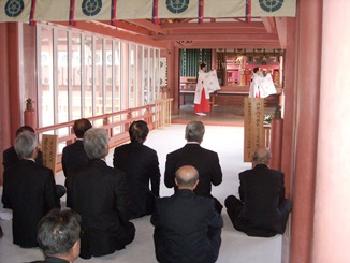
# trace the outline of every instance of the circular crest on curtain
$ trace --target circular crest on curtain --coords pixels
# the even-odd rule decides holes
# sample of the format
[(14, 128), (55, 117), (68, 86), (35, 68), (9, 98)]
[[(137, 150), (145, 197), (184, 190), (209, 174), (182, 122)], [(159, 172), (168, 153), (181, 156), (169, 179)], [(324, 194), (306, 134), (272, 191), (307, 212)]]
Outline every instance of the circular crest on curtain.
[(275, 12), (279, 10), (282, 6), (283, 2), (283, 0), (259, 0), (260, 4), (260, 7), (266, 12)]
[(102, 0), (84, 0), (82, 4), (82, 8), (83, 12), (86, 16), (94, 16), (98, 14), (101, 11), (102, 7)]
[(188, 8), (189, 2), (189, 0), (166, 0), (166, 6), (168, 10), (172, 13), (177, 14), (185, 12)]
[(25, 6), (24, 1), (22, 0), (8, 0), (5, 5), (5, 14), (10, 17), (16, 17), (24, 10)]

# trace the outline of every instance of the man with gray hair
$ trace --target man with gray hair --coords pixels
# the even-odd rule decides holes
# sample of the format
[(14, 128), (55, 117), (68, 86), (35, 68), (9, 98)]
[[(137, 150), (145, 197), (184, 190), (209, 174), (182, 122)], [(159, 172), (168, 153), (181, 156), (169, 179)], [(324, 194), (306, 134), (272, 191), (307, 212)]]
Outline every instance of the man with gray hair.
[[(187, 144), (182, 148), (176, 150), (170, 153), (166, 157), (164, 180), (165, 186), (169, 188), (175, 188), (176, 191), (175, 174), (176, 170), (181, 166), (186, 165), (191, 165), (195, 167), (199, 173), (199, 184), (194, 190), (195, 193), (207, 197), (212, 197), (211, 192), (211, 185), (217, 186), (221, 184), (222, 180), (222, 174), (220, 165), (218, 155), (215, 151), (209, 150), (201, 147), (205, 130), (203, 123), (200, 121), (190, 121), (186, 127), (186, 136)], [(217, 211), (221, 212), (222, 205), (215, 198)]]
[(253, 236), (261, 236), (266, 237), (273, 236), (277, 234), (281, 234), (285, 232), (288, 216), (291, 210), (291, 202), (285, 198), (284, 175), (280, 172), (268, 168), (268, 163), (270, 159), (270, 152), (265, 148), (260, 148), (254, 152), (252, 159), (253, 169), (240, 173), (239, 178), (240, 182), (239, 191), (240, 201), (234, 195), (230, 195), (225, 201), (225, 205), (234, 227), (236, 230), (244, 232), (248, 235)]
[(38, 245), (37, 240), (37, 225), (40, 219), (51, 209), (60, 206), (59, 199), (56, 194), (56, 190), (55, 179), (52, 171), (45, 167), (33, 161), (37, 155), (37, 139), (34, 133), (25, 130), (16, 137), (15, 148), (19, 160), (16, 165), (11, 167), (4, 172), (3, 197), (2, 201), (5, 207), (13, 209), (13, 243), (22, 247), (35, 247)]
[(53, 209), (44, 217), (40, 220), (38, 228), (38, 243), (43, 252), (45, 257), (45, 261), (36, 261), (31, 263), (73, 263), (78, 257), (80, 249), (80, 237), (81, 229), (80, 225), (81, 219), (77, 213), (70, 209), (58, 210), (60, 209)]
[(68, 192), (69, 199), (71, 200), (71, 207), (82, 216), (81, 257), (85, 259), (102, 256), (124, 248), (134, 240), (135, 230), (133, 223), (129, 222), (128, 203), (129, 205), (128, 191), (126, 177), (125, 173), (106, 164), (104, 159), (108, 153), (108, 138), (105, 129), (89, 129), (84, 136), (84, 148), (89, 159), (89, 163), (79, 171), (76, 171), (71, 174), (71, 186)]
[(221, 229), (223, 225), (221, 216), (217, 212), (215, 208), (215, 203), (213, 199), (194, 194), (193, 191), (200, 182), (198, 171), (192, 165), (184, 165), (177, 169), (175, 177), (175, 182), (177, 186), (177, 190), (173, 196), (166, 198), (158, 199), (156, 203), (156, 208), (154, 213), (151, 218), (151, 222), (155, 225), (154, 239), (155, 243), (157, 260), (162, 263), (212, 263), (217, 260), (221, 243)]

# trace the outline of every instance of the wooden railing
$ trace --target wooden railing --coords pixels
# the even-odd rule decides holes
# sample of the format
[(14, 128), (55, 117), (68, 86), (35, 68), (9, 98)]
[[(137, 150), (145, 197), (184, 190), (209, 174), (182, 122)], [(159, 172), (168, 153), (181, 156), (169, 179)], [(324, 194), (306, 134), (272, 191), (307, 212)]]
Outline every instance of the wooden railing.
[[(94, 127), (102, 128), (106, 130), (109, 138), (109, 148), (112, 148), (116, 146), (129, 141), (129, 137), (128, 130), (130, 125), (133, 121), (142, 119), (146, 121), (150, 130), (154, 129), (158, 129), (166, 126), (171, 125), (171, 112), (173, 99), (163, 99), (156, 101), (156, 103), (138, 107), (131, 108), (122, 111), (86, 118), (90, 120)], [(73, 143), (75, 139), (75, 134), (71, 131), (75, 121), (71, 121), (37, 129), (36, 131), (40, 139), (42, 134), (48, 133), (51, 134), (59, 134), (61, 129), (66, 129), (65, 134), (66, 135), (58, 136), (58, 145), (62, 144), (67, 145)], [(61, 153), (59, 151), (57, 154), (56, 172), (61, 169)]]

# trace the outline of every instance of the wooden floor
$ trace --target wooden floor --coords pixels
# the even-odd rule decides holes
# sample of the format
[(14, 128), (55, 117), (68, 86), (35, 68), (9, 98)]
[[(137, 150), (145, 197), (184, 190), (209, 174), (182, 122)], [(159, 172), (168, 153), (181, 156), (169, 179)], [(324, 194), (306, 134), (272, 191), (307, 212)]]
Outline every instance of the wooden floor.
[[(243, 105), (223, 106), (218, 105), (214, 105), (213, 110), (206, 115), (208, 116), (199, 116), (195, 114), (194, 115), (193, 104), (180, 105), (179, 115), (173, 115), (172, 124), (185, 124), (192, 120), (201, 120), (205, 125), (214, 126), (239, 127), (244, 127), (244, 112)], [(265, 114), (273, 114), (275, 108), (271, 107), (265, 107)]]

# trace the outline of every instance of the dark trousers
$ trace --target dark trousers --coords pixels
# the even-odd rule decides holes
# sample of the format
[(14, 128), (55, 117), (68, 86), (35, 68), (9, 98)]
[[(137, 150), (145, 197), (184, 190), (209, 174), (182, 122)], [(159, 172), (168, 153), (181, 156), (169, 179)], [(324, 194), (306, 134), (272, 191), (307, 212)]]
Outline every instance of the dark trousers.
[(104, 255), (113, 253), (114, 251), (123, 249), (129, 244), (133, 241), (135, 234), (135, 229), (134, 224), (130, 222), (122, 223), (117, 232), (111, 233), (102, 232), (87, 228), (83, 226), (82, 228), (81, 247), (81, 251), (79, 256), (84, 259), (89, 259), (93, 256), (94, 257), (99, 257)]
[(208, 262), (213, 263), (217, 261), (221, 244), (221, 228), (217, 228), (219, 229), (209, 229), (208, 234), (209, 243), (211, 248), (211, 250), (208, 257)]
[[(279, 207), (279, 211), (281, 215), (278, 225), (273, 225), (268, 229), (259, 229), (249, 226), (249, 222), (245, 221), (244, 219), (240, 218), (240, 214), (244, 206), (242, 202), (233, 195), (230, 195), (225, 201), (225, 206), (227, 209), (228, 214), (233, 224), (234, 228), (238, 231), (242, 231), (251, 236), (255, 236), (268, 237), (273, 236), (277, 234), (284, 234), (288, 220), (289, 214), (292, 208), (291, 201), (286, 199), (280, 203)], [(256, 222), (260, 219), (256, 218)]]

